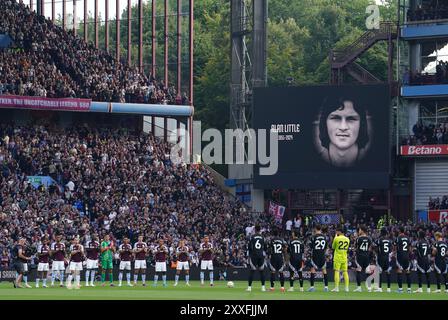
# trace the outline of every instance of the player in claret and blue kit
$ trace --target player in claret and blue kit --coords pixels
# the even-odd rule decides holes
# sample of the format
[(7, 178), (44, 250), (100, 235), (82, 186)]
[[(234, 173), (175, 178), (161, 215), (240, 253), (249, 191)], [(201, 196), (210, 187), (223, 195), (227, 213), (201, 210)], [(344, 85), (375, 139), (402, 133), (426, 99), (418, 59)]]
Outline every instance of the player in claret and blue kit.
[(214, 286), (213, 259), (213, 244), (209, 241), (209, 237), (205, 236), (203, 241), (200, 245), (199, 249), (199, 253), (201, 258), (201, 269), (200, 274), (201, 286), (205, 285), (204, 284), (205, 278), (205, 271), (207, 270), (209, 271), (210, 281), (210, 286)]
[[(94, 287), (95, 276), (98, 271), (100, 249), (100, 245), (97, 234), (93, 234), (91, 240), (86, 242), (85, 246), (86, 256), (87, 256), (85, 277), (86, 287), (90, 286)], [(90, 285), (89, 283), (90, 280)]]
[(179, 276), (180, 276), (182, 270), (186, 271), (185, 272), (185, 278), (186, 286), (190, 286), (189, 279), (189, 266), (190, 268), (189, 259), (189, 255), (190, 251), (189, 247), (185, 245), (185, 240), (180, 240), (179, 243), (178, 247), (176, 248), (177, 262), (175, 280), (174, 286), (178, 285)]
[(120, 259), (119, 272), (119, 285), (117, 286), (122, 287), (123, 272), (126, 271), (127, 286), (128, 286), (132, 287), (131, 280), (131, 263), (133, 255), (133, 249), (129, 238), (125, 237), (123, 240), (123, 242), (119, 247), (119, 255)]
[(163, 283), (163, 287), (167, 286), (166, 278), (167, 266), (168, 249), (165, 245), (163, 239), (159, 239), (158, 245), (154, 248), (153, 252), (155, 257), (155, 264), (156, 262), (155, 269), (154, 282), (153, 286), (156, 287), (160, 274), (162, 277)]

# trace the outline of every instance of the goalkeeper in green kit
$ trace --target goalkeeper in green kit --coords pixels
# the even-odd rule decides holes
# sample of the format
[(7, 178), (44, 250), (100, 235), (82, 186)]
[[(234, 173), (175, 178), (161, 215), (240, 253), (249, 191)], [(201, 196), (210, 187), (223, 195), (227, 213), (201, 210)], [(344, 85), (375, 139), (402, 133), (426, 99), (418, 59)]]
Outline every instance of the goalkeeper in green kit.
[(113, 253), (115, 250), (115, 248), (113, 244), (110, 240), (110, 238), (108, 234), (106, 234), (103, 241), (101, 243), (101, 258), (100, 256), (101, 262), (102, 271), (101, 280), (102, 286), (106, 286), (105, 285), (106, 272), (108, 271), (109, 275), (109, 278), (110, 286), (114, 286), (113, 283)]

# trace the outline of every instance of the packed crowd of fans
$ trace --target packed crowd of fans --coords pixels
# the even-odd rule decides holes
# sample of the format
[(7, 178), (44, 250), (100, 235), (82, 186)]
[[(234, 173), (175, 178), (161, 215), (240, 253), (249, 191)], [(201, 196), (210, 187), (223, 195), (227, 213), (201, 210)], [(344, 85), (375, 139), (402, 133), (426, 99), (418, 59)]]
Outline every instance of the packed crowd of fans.
[(47, 19), (14, 0), (0, 1), (0, 34), (8, 34), (15, 44), (10, 48), (4, 50), (0, 49), (0, 94), (8, 94), (59, 98), (66, 97), (87, 98), (96, 101), (138, 103), (185, 104), (189, 104), (187, 95), (176, 92), (175, 88), (171, 86), (167, 88), (153, 77), (138, 72), (137, 68), (121, 63), (105, 51), (96, 49), (93, 44), (86, 43), (82, 38), (74, 35), (71, 31), (67, 32)]
[[(66, 242), (79, 235), (83, 244), (95, 233), (101, 238), (109, 232), (118, 245), (125, 235), (134, 243), (141, 234), (148, 245), (155, 244), (159, 238), (163, 238), (171, 249), (183, 238), (193, 250), (193, 262), (203, 236), (208, 234), (218, 249), (217, 259), (222, 263), (242, 267), (246, 262), (244, 250), (245, 242), (245, 226), (254, 221), (270, 221), (263, 217), (254, 216), (241, 203), (223, 192), (215, 185), (209, 171), (201, 166), (172, 163), (170, 159), (170, 145), (146, 133), (136, 133), (123, 129), (104, 129), (79, 126), (63, 129), (39, 125), (25, 126), (0, 125), (0, 255), (3, 249), (9, 248), (21, 237), (25, 237), (30, 248), (37, 248), (43, 236), (53, 240), (56, 233), (62, 233)], [(56, 182), (47, 188), (43, 186), (36, 188), (28, 181), (27, 176), (49, 176)]]
[(413, 127), (413, 134), (407, 137), (402, 140), (402, 145), (425, 145), (444, 144), (448, 144), (448, 122), (441, 122), (436, 124), (432, 124), (426, 125), (420, 120)]
[(444, 195), (440, 200), (440, 197), (430, 197), (428, 203), (428, 208), (431, 210), (443, 210), (448, 209), (448, 195)]
[(444, 19), (448, 19), (448, 0), (433, 0), (431, 1), (425, 1), (424, 5), (419, 5), (415, 10), (409, 9), (407, 15), (407, 20), (410, 21), (434, 20)]

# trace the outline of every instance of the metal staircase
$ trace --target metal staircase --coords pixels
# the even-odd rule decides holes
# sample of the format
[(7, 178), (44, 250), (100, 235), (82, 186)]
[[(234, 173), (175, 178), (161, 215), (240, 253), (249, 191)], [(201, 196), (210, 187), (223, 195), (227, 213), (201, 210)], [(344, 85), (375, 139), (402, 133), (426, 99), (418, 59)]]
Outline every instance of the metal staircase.
[(354, 62), (361, 55), (379, 41), (388, 41), (389, 62), (388, 65), (389, 69), (388, 78), (388, 82), (392, 82), (393, 43), (397, 36), (398, 30), (398, 25), (394, 22), (381, 22), (379, 29), (368, 30), (351, 44), (345, 48), (338, 50), (331, 50), (329, 59), (330, 57), (331, 76), (330, 80), (332, 84), (341, 84), (343, 81), (343, 76), (346, 72), (356, 80), (364, 84), (375, 83), (382, 82), (365, 69)]

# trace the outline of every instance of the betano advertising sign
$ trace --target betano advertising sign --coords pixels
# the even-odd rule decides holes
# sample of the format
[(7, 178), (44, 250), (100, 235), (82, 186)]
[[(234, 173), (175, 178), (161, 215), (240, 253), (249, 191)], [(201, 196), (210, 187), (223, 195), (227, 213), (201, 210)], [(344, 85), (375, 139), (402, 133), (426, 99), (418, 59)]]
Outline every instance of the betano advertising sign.
[(401, 146), (401, 150), (400, 154), (404, 156), (435, 156), (448, 155), (448, 145), (422, 145), (418, 146)]
[(429, 213), (429, 219), (431, 222), (440, 223), (448, 223), (448, 210), (430, 210)]

